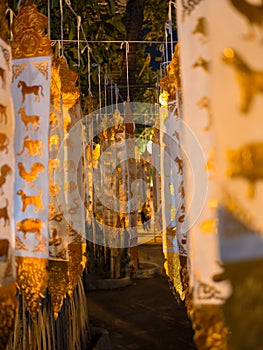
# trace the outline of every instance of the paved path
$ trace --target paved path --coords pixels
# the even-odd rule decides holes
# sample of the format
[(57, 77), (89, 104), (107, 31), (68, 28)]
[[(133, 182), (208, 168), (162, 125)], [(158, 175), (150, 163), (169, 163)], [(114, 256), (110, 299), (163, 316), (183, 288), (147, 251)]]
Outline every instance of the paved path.
[[(195, 350), (192, 339), (193, 335), (190, 322), (187, 317), (184, 307), (178, 305), (171, 292), (168, 285), (167, 279), (162, 268), (162, 274), (154, 278), (142, 280), (134, 280), (131, 286), (116, 290), (100, 291), (90, 291), (87, 295), (88, 302), (89, 318), (91, 325), (106, 328), (109, 332), (113, 350)], [(141, 245), (139, 248), (139, 258), (163, 265), (163, 257), (161, 245)]]

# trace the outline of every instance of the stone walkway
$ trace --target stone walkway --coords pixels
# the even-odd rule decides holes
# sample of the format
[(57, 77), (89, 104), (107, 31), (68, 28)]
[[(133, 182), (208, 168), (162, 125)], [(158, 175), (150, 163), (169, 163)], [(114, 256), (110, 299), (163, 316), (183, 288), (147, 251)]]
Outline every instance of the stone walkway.
[(139, 246), (139, 259), (142, 260), (156, 263), (161, 266), (161, 275), (154, 278), (139, 280), (133, 280), (132, 285), (127, 287), (113, 290), (98, 290), (87, 292), (89, 319), (91, 326), (103, 327), (109, 331), (112, 350), (192, 350), (196, 349), (193, 343), (193, 333), (189, 319), (187, 317), (185, 309), (183, 305), (178, 305), (171, 292), (163, 268), (163, 257), (161, 244), (148, 244)]

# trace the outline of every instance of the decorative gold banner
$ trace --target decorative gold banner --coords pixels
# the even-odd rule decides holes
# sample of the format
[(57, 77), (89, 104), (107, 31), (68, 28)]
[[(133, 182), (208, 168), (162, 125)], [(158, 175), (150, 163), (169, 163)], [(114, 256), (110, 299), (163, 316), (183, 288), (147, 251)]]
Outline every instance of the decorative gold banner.
[[(13, 67), (12, 96), (13, 95), (16, 123), (15, 143), (16, 155), (15, 169), (17, 174), (15, 182), (15, 201), (16, 249), (18, 269), (20, 276), (18, 280), (18, 285), (24, 296), (32, 317), (34, 317), (39, 308), (40, 301), (47, 284), (47, 273), (46, 268), (48, 253), (48, 179), (48, 123), (49, 117), (51, 64), (50, 59), (50, 41), (44, 30), (47, 24), (47, 18), (38, 12), (36, 5), (19, 7), (18, 15), (13, 22), (13, 39), (12, 43)], [(23, 276), (28, 276), (24, 281)], [(42, 275), (39, 282), (39, 274)]]
[[(15, 282), (16, 274), (14, 253), (15, 241), (14, 220), (13, 222), (14, 210), (14, 204), (13, 200), (14, 194), (14, 180), (15, 176), (14, 157), (14, 115), (13, 104), (11, 94), (11, 80), (12, 74), (11, 63), (11, 48), (0, 38), (0, 311), (0, 348), (4, 348), (8, 341), (9, 333), (13, 330), (17, 306), (16, 297)], [(2, 17), (0, 21), (5, 21)]]
[(226, 323), (230, 330), (229, 342), (232, 349), (262, 349), (263, 300), (262, 295), (263, 231), (263, 218), (262, 214), (263, 196), (262, 170), (263, 142), (262, 126), (263, 90), (263, 49), (262, 36), (263, 4), (259, 1), (243, 1), (224, 0), (224, 1), (208, 1), (209, 19), (209, 26), (213, 43), (211, 47), (211, 53), (213, 66), (211, 105), (215, 129), (216, 148), (215, 159), (217, 167), (219, 185), (218, 210), (220, 252), (225, 268), (225, 275), (231, 282), (233, 289), (233, 295), (227, 300), (224, 310)]

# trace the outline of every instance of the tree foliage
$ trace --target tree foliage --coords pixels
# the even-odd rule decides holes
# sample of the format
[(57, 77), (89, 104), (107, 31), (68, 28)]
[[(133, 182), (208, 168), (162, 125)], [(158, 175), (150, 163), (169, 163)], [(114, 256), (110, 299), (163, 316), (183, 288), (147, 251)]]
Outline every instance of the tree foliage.
[[(103, 74), (107, 74), (108, 77), (124, 75), (125, 64), (124, 59), (125, 53), (124, 49), (120, 50), (120, 43), (116, 44), (109, 41), (126, 40), (125, 15), (119, 13), (114, 0), (63, 0), (63, 39), (67, 41), (64, 42), (63, 49), (64, 54), (71, 69), (78, 72), (79, 76), (79, 83), (84, 97), (87, 96), (88, 88), (88, 59), (87, 50), (83, 51), (86, 45), (85, 40), (88, 39), (91, 56), (91, 72), (92, 92), (96, 95), (98, 91), (98, 66), (100, 66), (101, 76), (101, 83), (103, 86)], [(136, 54), (137, 67), (135, 73), (136, 79), (136, 83), (140, 86), (134, 95), (134, 100), (138, 101), (154, 103), (156, 99), (156, 91), (154, 87), (156, 83), (156, 76), (159, 74), (153, 61), (160, 60), (159, 45), (150, 50), (150, 45), (139, 45)], [(140, 34), (141, 40), (158, 41), (163, 41), (164, 37), (164, 27), (167, 19), (168, 7), (168, 1), (158, 0), (144, 0), (143, 14), (144, 18)], [(61, 21), (60, 0), (50, 0), (50, 20), (51, 40), (58, 43), (61, 39)], [(48, 4), (47, 0), (22, 0), (20, 5), (35, 3), (40, 12), (48, 16)], [(78, 36), (77, 16), (81, 16), (81, 25), (84, 32), (80, 31), (79, 36), (81, 41), (78, 48), (77, 40)], [(8, 0), (9, 6), (16, 14), (17, 12), (18, 0)], [(78, 59), (80, 59), (80, 63), (78, 66)]]

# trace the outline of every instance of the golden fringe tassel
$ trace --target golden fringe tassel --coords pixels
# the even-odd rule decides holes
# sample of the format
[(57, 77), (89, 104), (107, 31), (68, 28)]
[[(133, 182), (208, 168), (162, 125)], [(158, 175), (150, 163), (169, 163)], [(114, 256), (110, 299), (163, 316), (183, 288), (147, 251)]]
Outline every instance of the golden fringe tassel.
[(44, 297), (44, 293), (46, 289), (47, 285), (47, 280), (48, 276), (46, 268), (47, 266), (47, 259), (33, 258), (20, 257), (16, 257), (17, 271), (17, 285), (20, 292), (25, 298), (25, 303), (33, 319), (35, 318), (38, 311), (41, 305), (41, 297)]
[(8, 344), (8, 350), (80, 350), (88, 348), (91, 340), (88, 323), (87, 301), (82, 282), (81, 276), (71, 297), (67, 296), (64, 301), (63, 305), (56, 320), (54, 318), (51, 302), (51, 296), (47, 295), (42, 301), (42, 307), (33, 320), (29, 311), (28, 311), (25, 299), (23, 295), (19, 295), (19, 308), (15, 326), (15, 331)]
[(13, 332), (14, 328), (17, 310), (16, 287), (15, 282), (12, 282), (5, 286), (0, 288), (0, 350), (5, 350), (9, 340), (9, 336), (11, 332)]
[(68, 285), (69, 281), (68, 276), (68, 261), (63, 261), (49, 260), (48, 265), (48, 270), (49, 274), (48, 277), (48, 290), (51, 297), (51, 301), (52, 307), (54, 314), (54, 318), (56, 319), (61, 308), (68, 289)]

